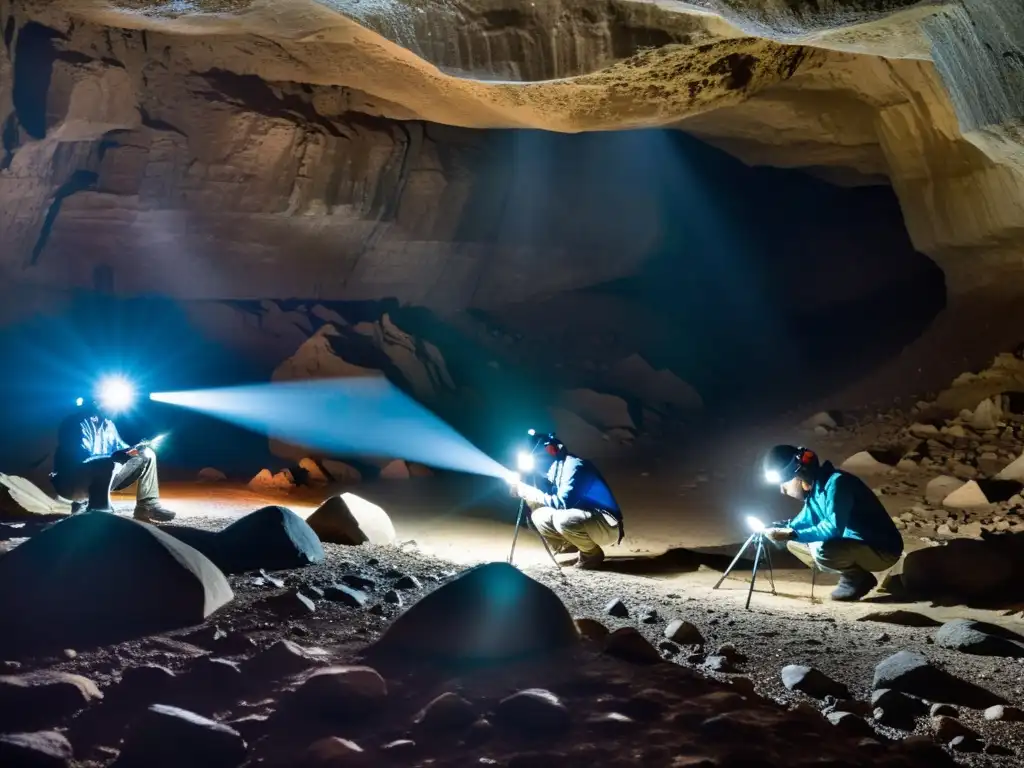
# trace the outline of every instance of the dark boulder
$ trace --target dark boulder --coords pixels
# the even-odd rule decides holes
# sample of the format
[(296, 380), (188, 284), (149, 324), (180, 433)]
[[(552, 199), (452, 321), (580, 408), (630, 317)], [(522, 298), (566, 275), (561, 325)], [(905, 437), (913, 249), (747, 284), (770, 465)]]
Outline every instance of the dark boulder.
[(0, 635), (0, 647), (56, 644), (63, 648), (115, 642), (148, 634), (198, 624), (234, 597), (223, 573), (204, 555), (153, 526), (107, 513), (92, 512), (75, 515), (55, 524), (0, 558), (0, 616), (4, 616), (4, 631)]
[(491, 563), (471, 568), (424, 597), (396, 619), (377, 643), (368, 650), (370, 657), (390, 657), (396, 659), (430, 659), (440, 663), (469, 664), (501, 661), (569, 647), (579, 643), (579, 636), (572, 618), (554, 592), (506, 563)]

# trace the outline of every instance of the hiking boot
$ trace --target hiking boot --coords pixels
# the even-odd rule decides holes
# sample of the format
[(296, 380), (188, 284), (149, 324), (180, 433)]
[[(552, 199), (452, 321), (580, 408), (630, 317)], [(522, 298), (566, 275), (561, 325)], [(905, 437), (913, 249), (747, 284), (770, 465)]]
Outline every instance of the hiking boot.
[(598, 546), (594, 551), (588, 552), (580, 551), (578, 560), (575, 565), (576, 568), (585, 570), (592, 569), (596, 569), (600, 567), (604, 561), (605, 557), (604, 551)]
[(878, 583), (874, 575), (865, 571), (854, 571), (841, 574), (838, 586), (831, 594), (831, 599), (835, 601), (851, 602), (860, 600), (868, 594)]
[(134, 519), (145, 522), (158, 523), (169, 522), (175, 518), (175, 513), (162, 507), (158, 504), (151, 504), (153, 505), (137, 506), (134, 513)]

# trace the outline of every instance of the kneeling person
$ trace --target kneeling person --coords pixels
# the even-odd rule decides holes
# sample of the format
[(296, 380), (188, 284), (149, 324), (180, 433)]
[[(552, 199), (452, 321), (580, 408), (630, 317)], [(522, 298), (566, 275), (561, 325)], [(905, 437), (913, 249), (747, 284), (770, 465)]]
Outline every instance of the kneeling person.
[(147, 522), (169, 522), (176, 515), (160, 506), (156, 454), (149, 448), (133, 448), (122, 439), (114, 423), (104, 411), (102, 404), (97, 401), (81, 408), (66, 418), (60, 426), (52, 482), (57, 493), (72, 502), (72, 512), (91, 511), (113, 512), (109, 492), (125, 489), (137, 482), (137, 497), (134, 518)]
[(856, 601), (867, 595), (878, 583), (874, 573), (885, 571), (897, 563), (903, 551), (902, 537), (885, 508), (871, 489), (857, 477), (836, 468), (829, 462), (820, 463), (815, 453), (804, 448), (780, 444), (770, 451), (763, 464), (767, 481), (779, 485), (781, 493), (803, 502), (802, 511), (783, 528), (768, 529), (765, 534), (774, 541), (785, 541), (789, 550), (809, 567), (840, 574), (840, 581), (831, 598), (841, 601)]
[(513, 485), (513, 494), (523, 498), (531, 507), (533, 524), (555, 552), (580, 551), (576, 566), (584, 569), (598, 567), (604, 560), (603, 546), (620, 543), (624, 534), (622, 513), (610, 489), (598, 470), (591, 462), (572, 455), (554, 434), (540, 437), (540, 444), (553, 460), (546, 474), (545, 488), (537, 488), (521, 483)]

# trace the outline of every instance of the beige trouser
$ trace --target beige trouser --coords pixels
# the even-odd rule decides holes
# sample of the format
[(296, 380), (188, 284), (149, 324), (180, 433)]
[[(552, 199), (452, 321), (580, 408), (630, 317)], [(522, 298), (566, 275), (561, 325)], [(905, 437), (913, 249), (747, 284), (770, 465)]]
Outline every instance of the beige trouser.
[(566, 541), (575, 546), (582, 553), (594, 553), (601, 547), (617, 543), (619, 536), (618, 524), (614, 517), (606, 513), (573, 509), (561, 510), (541, 506), (532, 512), (531, 519), (538, 532), (553, 546)]
[(840, 574), (851, 571), (876, 573), (888, 570), (899, 560), (899, 554), (881, 552), (872, 548), (863, 542), (851, 539), (840, 538), (809, 544), (804, 544), (790, 541), (786, 543), (789, 551), (809, 567), (816, 567), (820, 570)]

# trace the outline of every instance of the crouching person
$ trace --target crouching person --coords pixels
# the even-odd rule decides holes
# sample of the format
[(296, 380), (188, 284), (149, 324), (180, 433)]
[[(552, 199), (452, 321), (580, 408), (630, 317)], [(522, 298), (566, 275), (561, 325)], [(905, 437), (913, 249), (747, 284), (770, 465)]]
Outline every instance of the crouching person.
[(60, 427), (51, 481), (57, 494), (72, 502), (72, 512), (93, 511), (112, 512), (110, 490), (119, 491), (137, 483), (137, 495), (134, 518), (146, 522), (168, 522), (176, 516), (162, 507), (159, 498), (156, 453), (149, 448), (136, 448), (128, 445), (121, 437), (114, 422), (108, 416), (100, 401), (85, 404), (64, 420)]
[(596, 467), (589, 461), (570, 454), (557, 436), (550, 434), (538, 438), (545, 454), (552, 460), (540, 489), (521, 482), (512, 484), (512, 493), (526, 501), (532, 509), (531, 519), (535, 527), (555, 553), (578, 551), (579, 557), (575, 565), (579, 568), (592, 569), (600, 566), (605, 556), (603, 547), (620, 543), (624, 534), (622, 513), (608, 485)]
[(820, 463), (814, 451), (790, 445), (779, 445), (771, 449), (764, 462), (765, 479), (778, 486), (783, 494), (803, 502), (803, 509), (784, 527), (767, 529), (766, 535), (774, 541), (787, 543), (788, 550), (808, 566), (839, 574), (841, 580), (831, 596), (836, 601), (857, 601), (866, 596), (878, 583), (874, 573), (886, 571), (898, 562), (903, 550), (902, 537), (885, 508), (871, 489), (857, 477), (836, 468), (829, 462)]

